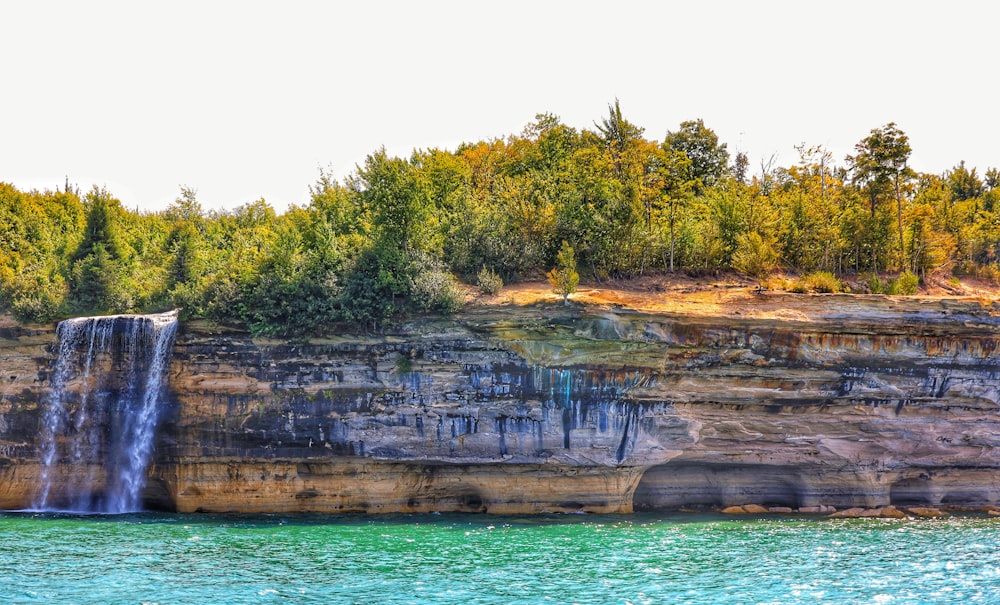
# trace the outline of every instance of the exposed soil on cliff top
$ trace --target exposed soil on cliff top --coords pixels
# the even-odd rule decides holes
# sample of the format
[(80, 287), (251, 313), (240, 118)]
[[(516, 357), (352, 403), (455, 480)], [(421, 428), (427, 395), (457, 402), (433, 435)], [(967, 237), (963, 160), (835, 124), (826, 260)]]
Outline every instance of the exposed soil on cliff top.
[[(877, 318), (897, 316), (901, 313), (939, 312), (982, 314), (1000, 318), (1000, 283), (972, 278), (955, 279), (948, 276), (931, 276), (923, 281), (917, 294), (912, 296), (869, 295), (861, 282), (847, 282), (853, 293), (828, 294), (791, 292), (784, 288), (795, 281), (795, 277), (773, 276), (768, 280), (769, 288), (760, 289), (758, 281), (735, 273), (722, 273), (712, 276), (693, 277), (679, 273), (649, 275), (627, 280), (583, 281), (570, 299), (571, 304), (593, 307), (620, 308), (653, 313), (710, 317), (734, 317), (809, 321), (837, 317)], [(541, 305), (562, 306), (561, 297), (554, 293), (546, 280), (537, 279), (506, 285), (497, 296), (481, 295), (475, 287), (467, 286), (467, 310), (483, 312), (492, 307), (525, 307)], [(0, 313), (0, 330), (24, 325), (9, 315)]]
[[(760, 289), (757, 281), (737, 274), (725, 273), (712, 277), (660, 274), (631, 279), (581, 282), (577, 292), (570, 297), (570, 302), (592, 306), (633, 309), (648, 312), (702, 316), (736, 316), (775, 319), (809, 320), (835, 316), (875, 316), (942, 308), (965, 308), (970, 312), (983, 311), (992, 315), (1000, 313), (1000, 285), (986, 281), (971, 279), (957, 280), (932, 277), (925, 280), (917, 294), (912, 296), (867, 295), (860, 284), (847, 284), (860, 293), (838, 294), (801, 294), (782, 289), (780, 284), (793, 282), (794, 278), (775, 277), (768, 281), (775, 287)], [(560, 296), (553, 293), (547, 281), (535, 280), (506, 285), (497, 296), (474, 295), (471, 301), (472, 306), (560, 304)]]

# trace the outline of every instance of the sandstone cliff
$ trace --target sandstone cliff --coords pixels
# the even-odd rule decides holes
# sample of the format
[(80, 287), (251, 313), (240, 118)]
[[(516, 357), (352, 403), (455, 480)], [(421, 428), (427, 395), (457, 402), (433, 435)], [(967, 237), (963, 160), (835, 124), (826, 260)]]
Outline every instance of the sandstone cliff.
[[(343, 337), (305, 344), (254, 340), (244, 333), (197, 323), (184, 324), (176, 338), (166, 399), (145, 495), (147, 506), (178, 511), (304, 512), (475, 511), (514, 513), (549, 511), (627, 512), (635, 510), (758, 504), (781, 507), (923, 505), (975, 506), (1000, 504), (1000, 351), (1000, 318), (993, 305), (967, 300), (769, 294), (713, 309), (637, 310), (610, 304), (478, 306), (450, 320), (418, 320), (387, 338)], [(39, 410), (47, 394), (55, 330), (7, 325), (0, 328), (0, 509), (29, 507), (39, 472)]]

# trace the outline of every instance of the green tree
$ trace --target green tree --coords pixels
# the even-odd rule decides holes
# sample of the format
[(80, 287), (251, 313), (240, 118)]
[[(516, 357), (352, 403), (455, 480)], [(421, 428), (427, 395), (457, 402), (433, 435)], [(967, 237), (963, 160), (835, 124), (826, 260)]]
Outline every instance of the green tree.
[(202, 230), (205, 217), (203, 208), (197, 198), (197, 190), (187, 186), (181, 186), (181, 196), (177, 198), (168, 207), (164, 214), (173, 222), (187, 222)]
[(601, 208), (607, 212), (606, 235), (617, 245), (608, 246), (602, 256), (608, 260), (609, 269), (616, 274), (627, 274), (642, 273), (650, 257), (654, 243), (651, 226), (653, 211), (661, 202), (656, 166), (662, 155), (658, 146), (642, 137), (643, 129), (631, 123), (623, 117), (618, 99), (608, 107), (608, 116), (597, 126), (599, 138), (604, 147), (612, 168), (611, 178), (616, 178), (620, 182), (613, 195), (606, 198)]
[(776, 242), (770, 239), (766, 239), (755, 231), (740, 234), (737, 238), (736, 245), (732, 260), (733, 268), (747, 275), (761, 279), (777, 265)]
[(563, 297), (564, 305), (568, 305), (568, 296), (576, 291), (579, 281), (579, 276), (576, 270), (576, 262), (573, 248), (564, 239), (556, 258), (556, 266), (548, 272), (547, 277), (554, 292)]
[(986, 172), (984, 184), (987, 191), (989, 191), (1000, 188), (1000, 170), (993, 168), (988, 168)]
[(904, 244), (903, 219), (903, 195), (905, 187), (914, 174), (907, 164), (911, 149), (907, 135), (895, 125), (891, 122), (884, 126), (873, 130), (855, 146), (856, 154), (846, 158), (851, 167), (852, 181), (869, 195), (871, 218), (875, 221), (878, 203), (883, 199), (892, 196), (896, 202), (897, 234), (899, 245), (900, 263), (903, 263), (906, 256)]
[(682, 208), (689, 200), (695, 183), (690, 179), (691, 171), (691, 160), (685, 153), (671, 148), (665, 142), (660, 148), (660, 153), (655, 157), (652, 172), (657, 192), (660, 198), (660, 205), (664, 210), (669, 242), (667, 268), (671, 273), (675, 271), (675, 261), (677, 249), (677, 240)]
[(908, 269), (920, 276), (925, 276), (926, 272), (942, 265), (952, 257), (956, 247), (954, 238), (944, 230), (938, 228), (940, 217), (929, 203), (916, 203), (907, 209), (907, 243), (909, 251)]
[(83, 240), (72, 256), (72, 261), (78, 261), (93, 253), (101, 247), (111, 260), (120, 260), (124, 255), (123, 247), (117, 226), (118, 218), (122, 211), (121, 203), (105, 190), (94, 186), (85, 198), (85, 204), (87, 208), (86, 223)]
[(727, 170), (729, 157), (726, 144), (720, 144), (716, 132), (705, 126), (702, 119), (681, 122), (678, 131), (671, 131), (667, 133), (664, 143), (667, 148), (685, 153), (691, 162), (691, 175), (696, 184), (696, 192), (701, 193), (704, 189), (712, 187), (719, 182)]
[(837, 229), (839, 216), (838, 204), (841, 200), (843, 191), (842, 183), (831, 163), (832, 155), (821, 147), (807, 147), (803, 144), (796, 146), (800, 156), (800, 162), (784, 171), (780, 179), (781, 183), (769, 197), (781, 216), (776, 225), (782, 260), (785, 265), (801, 271), (836, 270), (843, 244)]
[(95, 186), (86, 196), (84, 201), (87, 211), (83, 240), (71, 257), (69, 285), (72, 304), (78, 312), (91, 313), (123, 312), (135, 309), (135, 292), (130, 274), (131, 262), (130, 254), (119, 233), (118, 224), (124, 212), (119, 201), (108, 192)]
[(245, 318), (253, 334), (283, 336), (301, 339), (329, 333), (332, 323), (341, 318), (337, 302), (341, 269), (341, 259), (336, 240), (331, 230), (322, 223), (315, 225), (310, 224), (311, 215), (305, 210), (296, 208), (283, 215), (275, 227), (275, 237), (265, 250), (254, 275), (246, 284), (244, 295), (247, 300)]
[(982, 196), (986, 191), (986, 187), (982, 181), (978, 178), (975, 167), (970, 170), (965, 167), (965, 162), (961, 161), (958, 165), (948, 172), (946, 176), (952, 199), (957, 202), (975, 198)]
[(68, 294), (65, 277), (68, 273), (69, 256), (78, 246), (85, 222), (85, 211), (79, 197), (67, 187), (66, 191), (35, 191), (21, 192), (10, 184), (0, 183), (0, 309), (12, 312), (20, 320), (44, 322), (66, 312), (64, 307)]
[(207, 261), (206, 276), (203, 289), (205, 302), (204, 311), (205, 315), (219, 321), (250, 322), (255, 302), (252, 293), (261, 267), (278, 236), (278, 218), (273, 208), (263, 198), (243, 205), (231, 211), (214, 213), (206, 226), (206, 245), (213, 249)]
[(1000, 270), (1000, 204), (997, 204), (997, 208), (993, 210), (982, 210), (977, 213), (973, 222), (966, 229), (966, 238), (968, 242), (968, 258), (973, 262), (985, 268)]
[(624, 118), (621, 111), (618, 99), (616, 99), (613, 105), (609, 105), (609, 114), (607, 118), (602, 119), (601, 124), (595, 124), (609, 151), (613, 160), (616, 175), (622, 180), (626, 180), (626, 168), (623, 164), (630, 151), (642, 137), (643, 129), (633, 124)]
[(578, 131), (562, 123), (557, 115), (546, 113), (535, 115), (535, 122), (526, 126), (523, 133), (524, 137), (534, 142), (538, 149), (538, 158), (534, 168), (541, 171), (550, 171), (559, 172), (565, 170), (565, 163), (581, 143)]
[(740, 238), (753, 231), (770, 246), (774, 245), (777, 216), (770, 197), (762, 194), (756, 185), (742, 185), (730, 178), (720, 185), (707, 190), (705, 196), (696, 199), (696, 212), (698, 216), (701, 260), (705, 268), (732, 268), (734, 255), (740, 247)]
[(426, 181), (414, 165), (401, 158), (389, 157), (383, 148), (366, 158), (365, 165), (358, 171), (352, 184), (359, 193), (362, 204), (371, 212), (377, 247), (394, 249), (404, 254), (412, 250), (432, 251), (441, 243), (433, 228), (434, 218), (432, 211), (433, 207)]
[(182, 187), (180, 196), (162, 214), (170, 226), (166, 242), (168, 260), (166, 260), (165, 295), (166, 302), (175, 307), (180, 307), (186, 317), (199, 316), (201, 312), (200, 290), (206, 269), (209, 246), (205, 244), (206, 219), (201, 206), (197, 199), (195, 190), (189, 187)]
[(377, 331), (390, 321), (397, 310), (393, 302), (395, 294), (383, 279), (381, 262), (374, 250), (370, 248), (363, 251), (346, 277), (344, 288), (340, 295), (340, 304), (344, 320), (367, 331), (372, 330)]
[(370, 213), (374, 238), (373, 248), (379, 267), (377, 278), (380, 284), (389, 291), (392, 304), (396, 305), (396, 297), (408, 295), (413, 276), (412, 271), (421, 269), (411, 261), (419, 254), (426, 254), (431, 258), (440, 258), (440, 237), (435, 228), (436, 220), (426, 181), (415, 165), (400, 158), (389, 157), (383, 148), (366, 158), (365, 165), (358, 170), (351, 183), (366, 211)]
[(573, 194), (565, 199), (557, 216), (557, 238), (575, 242), (580, 262), (587, 262), (596, 279), (627, 275), (637, 269), (642, 247), (643, 208), (634, 188), (630, 188), (616, 176), (613, 160), (603, 140), (593, 133), (586, 133), (588, 141), (577, 150), (570, 162), (571, 184)]
[(196, 227), (186, 221), (174, 226), (168, 240), (170, 259), (167, 271), (168, 288), (173, 288), (180, 285), (196, 281), (202, 276), (204, 262), (202, 258), (205, 251), (205, 247), (200, 234)]

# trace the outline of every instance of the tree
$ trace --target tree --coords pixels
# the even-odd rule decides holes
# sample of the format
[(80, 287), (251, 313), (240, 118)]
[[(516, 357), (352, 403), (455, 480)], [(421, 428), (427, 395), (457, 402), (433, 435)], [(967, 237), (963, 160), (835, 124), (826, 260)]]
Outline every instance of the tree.
[(985, 187), (988, 191), (1000, 188), (1000, 170), (993, 168), (988, 168), (985, 177)]
[(961, 161), (957, 166), (947, 173), (947, 177), (948, 187), (950, 188), (952, 201), (958, 202), (982, 196), (987, 191), (984, 183), (978, 178), (975, 167), (970, 170), (965, 167), (965, 162)]
[[(310, 222), (314, 225), (323, 224), (325, 229), (330, 229), (336, 237), (352, 237), (356, 240), (366, 239), (371, 231), (370, 210), (364, 207), (359, 192), (342, 184), (327, 170), (322, 169), (316, 183), (309, 186), (310, 202), (307, 208), (313, 216)], [(352, 243), (359, 246), (361, 241), (356, 241)]]
[(66, 296), (66, 290), (63, 273), (68, 248), (76, 248), (83, 225), (83, 207), (75, 194), (56, 191), (22, 192), (7, 183), (0, 183), (0, 310), (9, 310), (17, 319), (42, 322), (52, 318), (58, 314)]
[[(625, 274), (634, 268), (634, 254), (639, 248), (639, 232), (643, 221), (642, 208), (637, 196), (630, 195), (622, 181), (614, 175), (613, 161), (602, 140), (596, 134), (586, 132), (588, 141), (572, 156), (569, 170), (571, 175), (570, 192), (562, 198), (557, 217), (557, 237), (552, 242), (563, 240), (573, 241), (580, 261), (588, 263), (596, 279)], [(631, 193), (637, 193), (639, 189), (632, 189)]]
[(870, 134), (855, 146), (856, 155), (846, 157), (851, 166), (853, 183), (868, 193), (872, 220), (876, 218), (877, 206), (880, 200), (894, 193), (897, 209), (897, 220), (900, 261), (901, 265), (905, 258), (902, 199), (904, 187), (914, 175), (907, 163), (911, 150), (907, 135), (897, 127), (895, 123), (890, 123), (880, 128), (873, 129)]
[(613, 194), (602, 198), (599, 204), (604, 242), (611, 244), (604, 247), (604, 256), (610, 274), (629, 274), (644, 271), (649, 253), (651, 240), (649, 236), (653, 206), (658, 204), (660, 196), (656, 184), (655, 165), (659, 149), (655, 143), (647, 141), (642, 137), (643, 129), (631, 123), (623, 117), (617, 98), (614, 105), (609, 105), (608, 117), (596, 124), (600, 141), (604, 147), (612, 169), (611, 177), (618, 181), (618, 185), (612, 185), (608, 190)]
[(562, 123), (557, 115), (545, 113), (535, 115), (535, 121), (525, 127), (522, 136), (533, 141), (538, 148), (538, 158), (535, 168), (542, 170), (558, 171), (563, 167), (566, 160), (580, 144), (580, 136), (576, 130)]
[(799, 154), (800, 162), (780, 171), (780, 183), (769, 197), (781, 216), (776, 225), (781, 259), (784, 265), (802, 271), (824, 270), (835, 271), (841, 245), (837, 230), (838, 209), (842, 191), (841, 182), (836, 175), (837, 170), (832, 165), (832, 154), (820, 146), (807, 146), (803, 143), (795, 147)]
[(744, 233), (737, 237), (736, 246), (732, 259), (733, 268), (743, 273), (758, 279), (763, 279), (767, 273), (775, 268), (777, 261), (776, 245), (773, 239), (766, 239), (755, 231)]
[(169, 205), (165, 213), (168, 218), (175, 222), (184, 221), (200, 227), (204, 220), (204, 212), (200, 203), (197, 199), (197, 191), (191, 187), (185, 186), (181, 186), (181, 196), (175, 199), (173, 203)]
[(433, 204), (424, 179), (412, 163), (397, 157), (389, 157), (383, 148), (366, 158), (364, 167), (360, 168), (350, 184), (359, 197), (365, 212), (370, 213), (373, 232), (373, 253), (378, 266), (377, 280), (390, 294), (391, 304), (396, 305), (396, 296), (407, 296), (412, 272), (415, 268), (411, 261), (417, 253), (439, 249), (437, 234), (431, 229)]
[(691, 171), (692, 179), (696, 181), (698, 192), (717, 184), (727, 170), (729, 157), (726, 144), (720, 144), (716, 133), (705, 126), (702, 119), (681, 122), (679, 130), (667, 133), (664, 144), (669, 149), (684, 152), (691, 161)]
[(414, 165), (401, 158), (389, 157), (384, 148), (367, 157), (364, 167), (358, 170), (354, 185), (359, 192), (362, 203), (371, 214), (378, 246), (384, 248), (392, 248), (404, 254), (414, 250), (431, 250), (438, 241), (431, 226), (433, 205), (425, 180)]
[(121, 206), (119, 201), (111, 197), (110, 193), (103, 189), (94, 186), (84, 199), (87, 207), (86, 223), (83, 240), (73, 255), (71, 261), (78, 261), (93, 253), (97, 247), (102, 247), (112, 260), (118, 260), (123, 256), (122, 247), (117, 228), (117, 214), (121, 212)]
[(818, 176), (820, 188), (819, 194), (824, 201), (827, 197), (831, 176), (833, 154), (820, 145), (807, 147), (805, 143), (794, 146), (800, 157), (799, 169), (796, 173), (795, 168), (789, 169), (791, 176), (799, 181), (800, 186), (806, 186), (805, 180), (810, 176)]
[(623, 158), (642, 136), (643, 132), (642, 128), (634, 125), (624, 118), (620, 108), (618, 98), (613, 105), (609, 105), (609, 116), (602, 120), (601, 124), (595, 124), (610, 152), (614, 163), (616, 175), (624, 181), (626, 177), (626, 171), (623, 165)]
[(548, 279), (555, 293), (559, 294), (563, 297), (564, 305), (568, 305), (568, 298), (570, 294), (576, 292), (579, 281), (579, 276), (576, 270), (576, 264), (574, 250), (564, 239), (557, 255), (555, 267), (547, 273)]
[(202, 253), (205, 247), (197, 228), (188, 222), (181, 222), (172, 229), (168, 241), (171, 258), (168, 266), (167, 287), (170, 288), (197, 280), (200, 276), (203, 269)]
[(918, 275), (925, 276), (928, 270), (941, 266), (953, 256), (956, 247), (955, 238), (943, 230), (936, 228), (935, 224), (940, 217), (936, 216), (935, 210), (930, 204), (918, 203), (910, 207), (907, 212), (907, 230), (909, 249), (908, 269)]
[(671, 148), (664, 144), (659, 147), (661, 152), (656, 158), (654, 173), (660, 194), (666, 209), (666, 217), (669, 240), (669, 253), (668, 270), (672, 273), (675, 269), (675, 261), (679, 215), (682, 204), (689, 199), (694, 183), (690, 180), (691, 168), (691, 161), (687, 155), (680, 151)]
[(70, 292), (78, 311), (92, 313), (123, 312), (131, 310), (134, 305), (135, 295), (130, 278), (131, 260), (128, 248), (118, 233), (118, 223), (124, 211), (118, 200), (113, 198), (110, 193), (95, 186), (86, 196), (87, 214), (83, 240), (71, 257)]
[(746, 184), (748, 175), (749, 165), (749, 159), (746, 153), (741, 151), (736, 154), (733, 165), (731, 169), (732, 174), (736, 181), (742, 184)]
[(166, 267), (167, 271), (165, 287), (170, 293), (170, 301), (173, 305), (183, 307), (185, 315), (191, 315), (195, 310), (197, 295), (197, 282), (202, 277), (206, 267), (205, 258), (207, 247), (203, 240), (206, 220), (201, 206), (196, 197), (196, 191), (189, 187), (181, 187), (181, 196), (164, 211), (164, 217), (172, 223), (166, 242), (170, 258)]

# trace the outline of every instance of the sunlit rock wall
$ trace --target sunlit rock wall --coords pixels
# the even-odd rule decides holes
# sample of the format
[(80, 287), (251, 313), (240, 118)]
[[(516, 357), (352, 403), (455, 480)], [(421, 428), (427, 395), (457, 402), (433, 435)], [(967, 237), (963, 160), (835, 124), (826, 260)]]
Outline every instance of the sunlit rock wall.
[[(551, 511), (627, 512), (631, 510), (705, 508), (751, 503), (773, 506), (1000, 505), (1000, 424), (998, 420), (1000, 323), (994, 309), (975, 302), (853, 298), (851, 314), (836, 311), (842, 298), (789, 297), (789, 307), (809, 299), (812, 312), (757, 317), (651, 314), (618, 308), (496, 307), (445, 320), (416, 320), (394, 335), (368, 338), (347, 336), (308, 344), (253, 340), (243, 333), (196, 323), (184, 325), (177, 337), (164, 410), (145, 497), (148, 506), (180, 511), (482, 511), (512, 513)], [(45, 371), (52, 349), (44, 334), (21, 330), (1, 339), (4, 368), (0, 405), (0, 505), (16, 509), (30, 487), (36, 454), (37, 402), (46, 389)]]
[[(343, 340), (306, 346), (252, 341), (243, 336), (188, 330), (178, 335), (171, 387), (178, 406), (163, 428), (164, 443), (157, 463), (173, 502), (179, 510), (330, 510), (407, 511), (456, 510), (530, 512), (549, 510), (590, 510), (619, 512), (631, 510), (630, 495), (642, 472), (631, 459), (668, 460), (640, 427), (640, 409), (627, 393), (650, 379), (647, 368), (543, 367), (496, 341), (455, 324), (423, 325), (407, 339)], [(680, 424), (675, 432), (679, 443), (688, 438)]]

